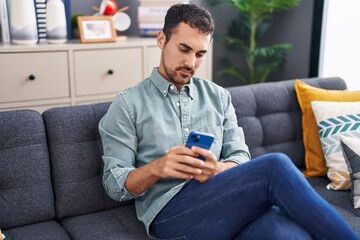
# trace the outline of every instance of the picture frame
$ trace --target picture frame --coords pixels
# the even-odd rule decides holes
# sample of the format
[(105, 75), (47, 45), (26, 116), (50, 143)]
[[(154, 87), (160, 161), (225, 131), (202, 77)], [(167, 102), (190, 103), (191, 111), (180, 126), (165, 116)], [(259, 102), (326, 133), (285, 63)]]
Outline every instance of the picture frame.
[(116, 41), (117, 36), (116, 31), (114, 27), (112, 16), (78, 16), (77, 21), (80, 37), (80, 43), (91, 43), (108, 42), (112, 42)]

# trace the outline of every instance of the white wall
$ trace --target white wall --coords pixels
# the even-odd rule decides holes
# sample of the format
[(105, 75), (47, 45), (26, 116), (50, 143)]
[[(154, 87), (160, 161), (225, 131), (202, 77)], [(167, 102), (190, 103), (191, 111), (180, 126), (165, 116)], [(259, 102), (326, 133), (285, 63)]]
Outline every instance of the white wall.
[(322, 48), (320, 53), (319, 76), (326, 77), (338, 76), (344, 79), (347, 84), (349, 90), (360, 90), (360, 0), (325, 0), (322, 39)]

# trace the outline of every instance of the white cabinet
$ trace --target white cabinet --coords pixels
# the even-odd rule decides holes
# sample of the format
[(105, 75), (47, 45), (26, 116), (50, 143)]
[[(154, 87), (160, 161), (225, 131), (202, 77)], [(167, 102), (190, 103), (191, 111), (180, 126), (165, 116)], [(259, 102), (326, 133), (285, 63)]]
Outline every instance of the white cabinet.
[[(12, 53), (0, 54), (1, 73), (0, 88), (0, 103), (7, 103), (21, 101), (40, 100), (54, 98), (70, 97), (69, 84), (69, 74), (67, 60), (68, 53), (65, 51), (61, 52), (24, 53)], [(56, 72), (58, 74), (52, 74)]]
[[(155, 38), (130, 38), (126, 40), (113, 43), (95, 43), (83, 44), (76, 42), (56, 45), (48, 44), (39, 44), (31, 46), (0, 45), (0, 111), (11, 109), (29, 108), (41, 112), (54, 106), (75, 105), (85, 103), (92, 103), (112, 100), (119, 91), (132, 86), (149, 76), (153, 68), (159, 65), (160, 59), (160, 51), (157, 46)], [(210, 48), (209, 54), (196, 74), (207, 79), (212, 79), (212, 57)]]

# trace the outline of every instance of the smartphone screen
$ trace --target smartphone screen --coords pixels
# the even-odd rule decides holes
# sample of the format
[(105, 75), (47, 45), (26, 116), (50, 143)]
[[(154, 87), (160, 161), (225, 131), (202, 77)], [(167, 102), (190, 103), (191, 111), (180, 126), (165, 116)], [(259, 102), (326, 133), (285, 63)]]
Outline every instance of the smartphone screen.
[[(209, 150), (214, 140), (214, 136), (212, 134), (204, 133), (196, 131), (192, 131), (189, 136), (187, 140), (186, 147), (191, 148), (192, 146), (196, 146)], [(205, 160), (205, 158), (203, 156), (199, 155), (199, 159)]]

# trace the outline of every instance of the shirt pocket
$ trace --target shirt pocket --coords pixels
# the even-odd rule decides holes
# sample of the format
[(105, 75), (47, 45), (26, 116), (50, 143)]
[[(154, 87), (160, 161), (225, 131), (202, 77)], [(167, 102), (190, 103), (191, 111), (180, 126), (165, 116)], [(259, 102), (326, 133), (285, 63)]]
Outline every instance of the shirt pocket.
[(222, 126), (214, 126), (210, 127), (203, 127), (199, 128), (199, 131), (204, 133), (208, 133), (214, 135), (214, 141), (212, 145), (211, 146), (210, 151), (215, 155), (218, 160), (220, 160), (220, 156), (222, 148), (223, 137), (223, 133), (224, 127)]

